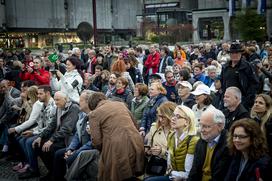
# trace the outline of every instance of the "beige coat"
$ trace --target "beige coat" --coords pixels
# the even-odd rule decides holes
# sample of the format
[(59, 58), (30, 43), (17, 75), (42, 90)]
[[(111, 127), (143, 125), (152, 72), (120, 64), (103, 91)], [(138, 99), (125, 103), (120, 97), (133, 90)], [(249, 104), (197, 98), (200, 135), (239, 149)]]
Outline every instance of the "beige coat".
[(133, 122), (128, 109), (127, 108), (124, 103), (119, 102), (107, 101), (101, 101), (95, 110), (91, 112), (89, 116), (90, 124), (90, 128), (92, 140), (94, 146), (101, 150), (101, 155), (99, 163), (99, 167), (98, 180), (103, 181), (119, 181), (135, 176), (142, 174), (144, 169), (144, 148), (143, 141)]

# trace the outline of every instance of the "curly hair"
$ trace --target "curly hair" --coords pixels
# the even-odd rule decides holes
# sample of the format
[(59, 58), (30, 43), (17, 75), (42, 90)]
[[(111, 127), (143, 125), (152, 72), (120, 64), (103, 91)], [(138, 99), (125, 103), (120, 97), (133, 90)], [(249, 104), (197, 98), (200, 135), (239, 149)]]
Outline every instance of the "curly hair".
[(249, 136), (251, 144), (250, 145), (248, 149), (248, 155), (250, 160), (254, 160), (258, 159), (262, 156), (268, 152), (267, 144), (266, 141), (264, 133), (261, 130), (259, 125), (253, 120), (249, 118), (244, 118), (233, 123), (228, 133), (227, 143), (231, 154), (234, 155), (238, 154), (239, 152), (235, 147), (233, 143), (233, 135), (235, 128), (240, 127), (244, 128), (245, 131), (248, 136)]
[(118, 60), (116, 61), (112, 64), (111, 71), (113, 73), (122, 73), (126, 71), (126, 65), (124, 61), (122, 60)]
[[(167, 121), (167, 125), (169, 125), (171, 120), (171, 117), (177, 105), (178, 104), (176, 104), (172, 102), (168, 101), (163, 103), (157, 108), (157, 115), (159, 114), (163, 115), (166, 119)], [(160, 120), (159, 122), (157, 118), (157, 127), (158, 129), (161, 125)]]
[(102, 70), (101, 76), (103, 73), (105, 76), (105, 77), (102, 81), (104, 82), (109, 80), (111, 73), (107, 70)]

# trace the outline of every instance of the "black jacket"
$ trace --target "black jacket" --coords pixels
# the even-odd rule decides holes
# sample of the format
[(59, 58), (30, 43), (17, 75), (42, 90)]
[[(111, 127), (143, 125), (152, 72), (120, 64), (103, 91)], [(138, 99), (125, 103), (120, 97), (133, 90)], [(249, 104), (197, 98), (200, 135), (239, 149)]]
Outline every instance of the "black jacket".
[[(270, 157), (266, 155), (265, 155), (260, 158), (261, 159), (255, 160), (248, 160), (243, 171), (242, 172), (238, 180), (239, 181), (257, 181), (256, 172), (258, 172), (260, 173), (260, 179), (261, 177), (263, 181), (268, 181), (272, 179), (272, 161)], [(241, 154), (234, 157), (233, 158), (230, 165), (229, 169), (225, 178), (225, 181), (230, 181), (234, 180), (235, 181), (239, 171), (240, 166)], [(259, 171), (255, 171), (258, 169), (259, 169)]]
[[(238, 73), (240, 86), (238, 88), (241, 90), (242, 94), (242, 103), (248, 110), (253, 106), (254, 102), (255, 96), (257, 92), (259, 85), (258, 77), (250, 64), (244, 60), (240, 60), (240, 61), (237, 66), (238, 66)], [(225, 94), (226, 88), (227, 90), (226, 84), (226, 80), (229, 78), (225, 76), (227, 70), (231, 65), (231, 61), (228, 63), (224, 64), (222, 68), (221, 77), (222, 89)]]
[(243, 118), (250, 118), (249, 113), (242, 104), (239, 104), (239, 105), (236, 109), (235, 111), (231, 112), (227, 109), (226, 108), (223, 112), (225, 116), (226, 119), (225, 124), (225, 129), (228, 130), (229, 130), (232, 124), (236, 121)]
[[(224, 178), (228, 169), (230, 162), (230, 158), (228, 150), (226, 143), (226, 137), (227, 131), (223, 130), (219, 139), (219, 141), (214, 150), (214, 152), (212, 156), (211, 165), (211, 175), (212, 181), (220, 181), (224, 180)], [(192, 168), (189, 175), (188, 181), (201, 181), (202, 179), (203, 171), (202, 173), (204, 163), (205, 161), (207, 146), (207, 142), (202, 139), (200, 139), (197, 144), (196, 146)]]
[(184, 105), (192, 109), (193, 105), (197, 104), (195, 103), (195, 99), (193, 94), (190, 94), (188, 98), (183, 102), (182, 102), (181, 98), (178, 97), (178, 99), (176, 101), (177, 104), (180, 105), (183, 103), (183, 105)]

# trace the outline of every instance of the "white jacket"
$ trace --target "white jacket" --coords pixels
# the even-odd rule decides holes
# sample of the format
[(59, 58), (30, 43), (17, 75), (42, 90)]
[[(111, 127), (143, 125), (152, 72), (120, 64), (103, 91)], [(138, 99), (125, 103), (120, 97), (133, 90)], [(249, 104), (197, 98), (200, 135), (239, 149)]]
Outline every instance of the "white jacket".
[(78, 72), (77, 70), (74, 70), (70, 72), (66, 72), (60, 80), (58, 81), (56, 77), (52, 77), (50, 82), (52, 89), (57, 91), (61, 91), (67, 94), (72, 101), (79, 103), (79, 98), (81, 90), (82, 90), (83, 80), (81, 76)]

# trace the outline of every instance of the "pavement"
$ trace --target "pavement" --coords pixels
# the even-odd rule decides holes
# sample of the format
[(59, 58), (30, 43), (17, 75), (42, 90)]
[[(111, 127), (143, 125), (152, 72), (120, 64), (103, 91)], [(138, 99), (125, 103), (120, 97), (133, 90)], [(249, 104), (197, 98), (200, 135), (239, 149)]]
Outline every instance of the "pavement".
[[(0, 160), (0, 181), (15, 181), (19, 180), (17, 176), (17, 173), (12, 170), (12, 166), (16, 163), (12, 161), (7, 161), (5, 158)], [(41, 160), (39, 158), (39, 165), (41, 176), (42, 176), (46, 175), (47, 171), (45, 166), (43, 164)], [(21, 181), (39, 181), (39, 177), (35, 178), (29, 179), (25, 179)]]

